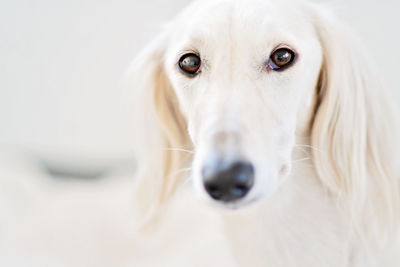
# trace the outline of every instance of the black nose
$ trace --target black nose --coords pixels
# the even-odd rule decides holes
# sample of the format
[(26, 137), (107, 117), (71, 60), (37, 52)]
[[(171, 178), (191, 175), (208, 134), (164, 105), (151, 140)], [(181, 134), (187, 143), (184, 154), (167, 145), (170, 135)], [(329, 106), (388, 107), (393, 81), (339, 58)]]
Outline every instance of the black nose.
[(237, 200), (244, 197), (249, 191), (253, 185), (254, 181), (254, 169), (251, 163), (245, 162), (235, 162), (231, 164), (216, 164), (204, 167), (202, 171), (204, 185), (206, 190), (213, 199), (229, 202)]

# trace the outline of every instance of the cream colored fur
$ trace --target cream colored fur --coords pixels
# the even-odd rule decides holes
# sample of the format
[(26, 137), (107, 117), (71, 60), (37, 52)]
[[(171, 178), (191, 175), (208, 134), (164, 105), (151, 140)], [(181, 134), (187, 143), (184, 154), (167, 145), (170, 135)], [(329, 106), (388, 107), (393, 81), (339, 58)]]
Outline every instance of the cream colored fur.
[[(165, 246), (169, 248), (168, 259), (187, 260), (186, 264), (193, 264), (205, 256), (217, 261), (222, 246), (205, 242), (205, 248), (196, 249), (185, 255), (178, 246), (193, 246), (188, 240), (173, 237), (180, 234), (180, 229), (193, 226), (185, 224), (186, 212), (195, 212), (200, 204), (190, 207), (173, 216), (174, 205), (182, 205), (187, 199), (170, 200), (186, 181), (193, 181), (195, 190), (208, 207), (211, 202), (201, 188), (198, 169), (208, 145), (207, 139), (214, 130), (239, 129), (244, 136), (252, 137), (244, 142), (256, 161), (265, 156), (270, 158), (264, 164), (275, 165), (269, 141), (270, 132), (289, 135), (286, 146), (279, 149), (292, 151), (290, 177), (267, 178), (268, 171), (260, 179), (265, 179), (254, 190), (261, 190), (255, 204), (232, 211), (209, 207), (218, 219), (214, 225), (223, 224), (217, 232), (225, 235), (234, 266), (382, 266), (381, 255), (392, 247), (392, 238), (398, 229), (399, 209), (398, 188), (396, 172), (395, 129), (391, 104), (360, 43), (326, 8), (302, 1), (198, 1), (185, 10), (134, 62), (132, 87), (137, 93), (135, 97), (139, 129), (137, 150), (140, 169), (136, 198), (140, 232), (163, 243), (165, 238), (156, 235), (161, 227), (172, 236)], [(270, 49), (273, 44), (285, 43), (286, 39), (299, 49), (300, 59), (292, 73), (267, 79), (250, 72), (249, 66), (256, 68), (257, 52)], [(200, 76), (189, 80), (173, 69), (180, 52), (198, 50), (208, 56), (205, 69)], [(268, 112), (282, 120), (294, 121), (295, 129), (288, 127), (279, 132), (271, 118), (263, 117), (263, 112)], [(214, 234), (217, 226), (202, 224), (203, 216), (189, 215), (195, 218), (193, 231), (208, 229), (203, 237)], [(311, 157), (307, 162), (295, 163), (305, 157)], [(169, 266), (181, 266), (172, 260)], [(276, 106), (268, 97), (282, 104)], [(258, 151), (259, 147), (266, 147), (265, 151)], [(282, 90), (271, 93), (266, 90)], [(163, 228), (165, 223), (172, 228)]]

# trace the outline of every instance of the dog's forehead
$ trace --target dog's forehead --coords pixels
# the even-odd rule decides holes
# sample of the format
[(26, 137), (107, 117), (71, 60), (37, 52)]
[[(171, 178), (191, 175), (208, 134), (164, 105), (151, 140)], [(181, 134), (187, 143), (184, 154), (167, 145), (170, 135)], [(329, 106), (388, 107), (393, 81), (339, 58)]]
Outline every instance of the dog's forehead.
[(295, 35), (297, 40), (302, 34), (306, 37), (310, 32), (311, 24), (299, 1), (290, 1), (284, 0), (280, 1), (260, 0), (217, 0), (207, 1), (197, 1), (184, 10), (174, 23), (174, 32), (181, 38), (174, 38), (179, 43), (194, 46), (209, 46), (214, 44), (223, 45), (224, 41), (228, 46), (234, 40), (238, 46), (241, 39), (243, 44), (251, 43), (253, 47), (258, 44), (263, 45), (264, 50), (269, 41), (271, 45), (289, 40)]

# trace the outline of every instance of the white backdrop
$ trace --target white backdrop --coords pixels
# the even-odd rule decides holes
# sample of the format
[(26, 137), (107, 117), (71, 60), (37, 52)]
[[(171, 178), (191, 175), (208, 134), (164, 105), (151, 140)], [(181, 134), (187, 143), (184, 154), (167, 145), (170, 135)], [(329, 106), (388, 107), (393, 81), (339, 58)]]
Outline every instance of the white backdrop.
[[(0, 146), (25, 148), (50, 158), (72, 158), (85, 161), (112, 160), (129, 156), (131, 152), (131, 141), (135, 136), (135, 127), (130, 120), (130, 115), (125, 108), (121, 84), (123, 73), (136, 53), (156, 34), (161, 26), (191, 0), (116, 0), (112, 1), (84, 0), (59, 1), (45, 0), (2, 0), (0, 4)], [(338, 9), (339, 16), (349, 23), (365, 42), (371, 52), (370, 56), (377, 62), (376, 68), (380, 70), (400, 103), (399, 83), (400, 41), (399, 33), (400, 19), (400, 1), (394, 0), (345, 0), (332, 2)]]

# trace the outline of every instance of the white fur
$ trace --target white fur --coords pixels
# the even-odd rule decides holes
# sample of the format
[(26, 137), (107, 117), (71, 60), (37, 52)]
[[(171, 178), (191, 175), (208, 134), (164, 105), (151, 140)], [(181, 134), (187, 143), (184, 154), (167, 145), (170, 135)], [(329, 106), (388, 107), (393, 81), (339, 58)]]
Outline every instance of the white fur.
[[(137, 152), (140, 171), (138, 178), (136, 200), (141, 232), (163, 243), (163, 237), (157, 237), (160, 227), (175, 237), (181, 229), (194, 226), (179, 222), (199, 207), (191, 206), (172, 217), (175, 204), (169, 199), (182, 189), (182, 181), (192, 181), (195, 193), (214, 214), (221, 224), (236, 266), (376, 266), (381, 266), (380, 255), (391, 247), (392, 237), (398, 228), (399, 202), (395, 166), (393, 113), (385, 91), (371, 67), (360, 44), (325, 8), (304, 1), (279, 1), (257, 0), (245, 1), (196, 1), (180, 14), (135, 62), (132, 70), (139, 127)], [(227, 211), (207, 195), (202, 184), (200, 170), (210, 153), (213, 137), (219, 133), (239, 135), (238, 149), (256, 165), (255, 185), (245, 199), (234, 205), (235, 211)], [(193, 264), (203, 257), (218, 260), (223, 247), (210, 242), (201, 250), (192, 249), (191, 254), (183, 255), (179, 248), (182, 242), (189, 247), (192, 243), (178, 239), (169, 241), (168, 259), (188, 259), (187, 265)], [(265, 63), (273, 49), (280, 45), (287, 45), (299, 54), (293, 67), (281, 72), (266, 71)], [(202, 60), (201, 74), (189, 79), (178, 70), (177, 63), (180, 56), (188, 52), (198, 52)], [(215, 228), (202, 223), (202, 216), (191, 215), (196, 228), (209, 229), (204, 237), (215, 233)], [(184, 197), (179, 202), (188, 202)]]

